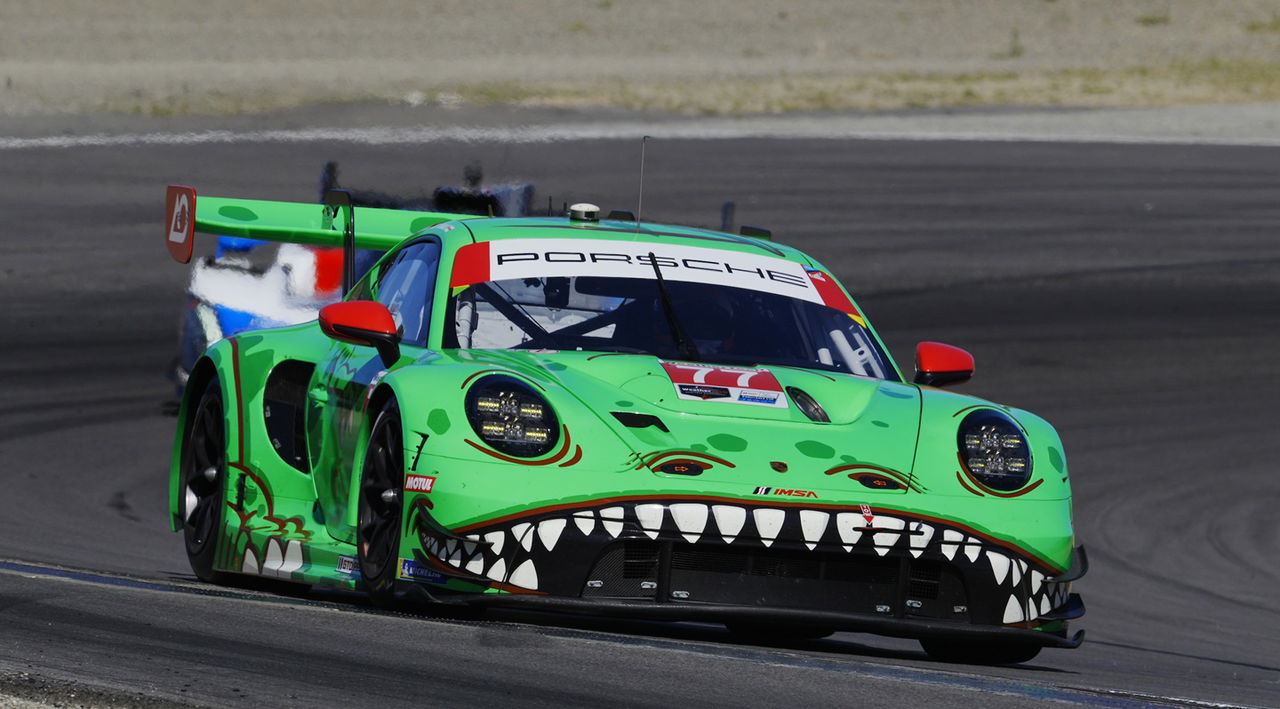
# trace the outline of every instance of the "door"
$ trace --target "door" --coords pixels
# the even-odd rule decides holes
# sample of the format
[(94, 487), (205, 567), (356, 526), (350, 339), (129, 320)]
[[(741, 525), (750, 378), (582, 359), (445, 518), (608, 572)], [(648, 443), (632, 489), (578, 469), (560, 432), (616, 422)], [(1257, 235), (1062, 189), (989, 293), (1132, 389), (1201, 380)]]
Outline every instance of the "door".
[[(308, 438), (320, 513), (331, 536), (341, 541), (355, 543), (355, 506), (364, 439), (377, 412), (366, 410), (366, 403), (374, 385), (387, 371), (375, 348), (333, 341), (327, 354), (318, 364), (309, 389)], [(387, 306), (395, 319), (402, 338), (400, 359), (393, 369), (416, 360), (423, 354), (429, 330), (433, 295), (441, 247), (435, 239), (424, 239), (406, 245), (386, 258), (352, 289), (346, 300), (375, 300)]]

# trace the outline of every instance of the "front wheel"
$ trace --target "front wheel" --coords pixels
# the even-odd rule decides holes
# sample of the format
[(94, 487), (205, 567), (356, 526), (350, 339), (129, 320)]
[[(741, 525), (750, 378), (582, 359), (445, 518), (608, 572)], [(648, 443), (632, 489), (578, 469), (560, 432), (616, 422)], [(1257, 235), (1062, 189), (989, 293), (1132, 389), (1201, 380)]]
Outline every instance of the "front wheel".
[(225, 421), (221, 391), (217, 378), (212, 378), (204, 387), (189, 425), (180, 460), (181, 485), (180, 489), (184, 539), (190, 565), (198, 579), (212, 583), (227, 583), (228, 574), (214, 570), (214, 560), (223, 523), (225, 486), (224, 481), (227, 470)]
[(389, 605), (395, 602), (395, 583), (399, 557), (403, 511), (403, 485), (404, 475), (402, 433), (399, 411), (394, 401), (390, 401), (381, 409), (374, 422), (364, 459), (358, 504), (357, 549), (361, 573), (371, 599), (379, 605)]
[(921, 646), (931, 658), (942, 662), (987, 665), (1003, 665), (1024, 663), (1034, 659), (1042, 648), (1038, 645), (1019, 641), (1001, 640), (959, 641), (934, 638), (920, 639)]

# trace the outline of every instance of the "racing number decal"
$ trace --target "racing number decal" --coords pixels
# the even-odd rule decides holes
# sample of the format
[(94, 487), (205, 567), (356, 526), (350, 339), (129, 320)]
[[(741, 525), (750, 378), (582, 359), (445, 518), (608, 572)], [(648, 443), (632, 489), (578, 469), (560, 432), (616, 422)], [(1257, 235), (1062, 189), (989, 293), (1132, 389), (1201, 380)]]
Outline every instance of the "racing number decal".
[(166, 243), (172, 257), (180, 263), (188, 263), (192, 256), (195, 219), (195, 208), (196, 194), (193, 188), (174, 185), (169, 185), (166, 192)]
[(788, 404), (780, 384), (770, 371), (760, 368), (748, 368), (662, 361), (661, 364), (675, 387), (678, 398), (686, 400), (717, 401), (764, 406), (776, 408), (787, 408)]

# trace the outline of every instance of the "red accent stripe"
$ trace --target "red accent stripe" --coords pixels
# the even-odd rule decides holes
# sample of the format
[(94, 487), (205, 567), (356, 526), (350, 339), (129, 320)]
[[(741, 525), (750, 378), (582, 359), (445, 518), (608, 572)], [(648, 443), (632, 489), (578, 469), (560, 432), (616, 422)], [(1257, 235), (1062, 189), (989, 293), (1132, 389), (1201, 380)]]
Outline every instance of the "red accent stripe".
[(966, 490), (980, 497), (984, 496), (983, 493), (971, 487), (965, 479), (961, 472), (957, 471), (956, 473), (957, 479)]
[(825, 304), (830, 307), (855, 316), (862, 317), (852, 302), (832, 276), (822, 271), (805, 269), (809, 278)]
[[(957, 456), (960, 467), (960, 471), (956, 473), (959, 477), (963, 472), (963, 476), (983, 493), (996, 497), (1003, 498), (1013, 498), (1022, 496), (1036, 489), (1044, 482), (1043, 478), (1019, 490), (1012, 492), (1003, 492), (997, 491), (985, 485), (974, 476), (967, 468), (961, 455), (957, 451)], [(965, 484), (965, 488), (973, 492), (975, 491)]]
[[(877, 472), (896, 480), (904, 485), (912, 491), (918, 493), (922, 491), (914, 482), (912, 478), (906, 474), (896, 470), (868, 464), (850, 464), (835, 467), (826, 471), (825, 474), (830, 475), (851, 470), (865, 470)], [(852, 479), (857, 479), (857, 473), (848, 476)]]
[(493, 368), (479, 371), (468, 376), (461, 385), (459, 389), (465, 389), (472, 381), (481, 376), (487, 374), (502, 374), (511, 376), (531, 385), (541, 390), (545, 391), (545, 387), (539, 383), (525, 376), (513, 371), (502, 369)]
[(658, 453), (651, 456), (642, 464), (651, 467), (659, 461), (672, 456), (681, 455), (704, 459), (731, 468), (737, 467), (733, 463), (718, 457), (696, 451), (690, 451), (679, 450)]
[(237, 339), (233, 337), (229, 339), (232, 352), (233, 376), (237, 410), (237, 433), (238, 453), (237, 462), (243, 462), (245, 458), (245, 441), (244, 432), (246, 427), (244, 417), (241, 377), (239, 359), (239, 348)]
[(455, 254), (450, 286), (452, 288), (490, 281), (490, 244), (486, 241), (464, 245)]
[(574, 456), (569, 460), (559, 465), (558, 467), (568, 467), (574, 465), (582, 459), (583, 452), (580, 446), (576, 446), (576, 450)]
[(548, 459), (533, 461), (512, 457), (490, 449), (464, 437), (465, 442), (477, 450), (491, 456), (507, 462), (529, 466), (543, 466), (558, 462), (567, 453), (570, 442), (570, 437), (566, 426), (562, 424), (562, 446), (556, 454)]
[(901, 477), (905, 480), (905, 475), (895, 470), (868, 464), (849, 464), (838, 466), (825, 471), (826, 476), (855, 469), (868, 470), (879, 472), (896, 477)]
[(982, 404), (965, 407), (959, 410), (952, 415), (953, 418), (958, 416), (963, 413), (976, 409), (989, 409), (997, 411), (1001, 413), (1005, 413), (998, 408), (990, 405)]

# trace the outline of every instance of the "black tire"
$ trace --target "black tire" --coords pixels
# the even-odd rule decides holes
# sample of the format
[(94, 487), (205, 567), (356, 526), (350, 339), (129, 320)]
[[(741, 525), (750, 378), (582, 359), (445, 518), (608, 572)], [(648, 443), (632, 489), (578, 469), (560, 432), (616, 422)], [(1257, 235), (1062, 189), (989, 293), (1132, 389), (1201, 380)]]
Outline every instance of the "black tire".
[(206, 383), (188, 424), (180, 461), (181, 486), (180, 491), (180, 504), (183, 521), (183, 534), (189, 563), (197, 578), (205, 582), (225, 584), (231, 575), (213, 569), (225, 513), (225, 480), (227, 472), (225, 419), (221, 391), (218, 381), (215, 376)]
[(374, 421), (363, 463), (358, 504), (357, 552), (361, 573), (369, 595), (375, 604), (387, 606), (396, 604), (396, 581), (403, 514), (403, 491), (404, 469), (401, 421), (397, 405), (393, 399), (383, 406)]
[(818, 626), (790, 625), (777, 625), (765, 623), (747, 622), (739, 622), (726, 623), (726, 628), (733, 634), (747, 639), (774, 642), (792, 642), (821, 639), (832, 635), (835, 631), (829, 628)]
[(1026, 642), (1005, 640), (961, 641), (934, 638), (920, 639), (921, 647), (932, 659), (944, 662), (985, 665), (1007, 665), (1027, 662), (1035, 658), (1041, 650), (1041, 646)]

